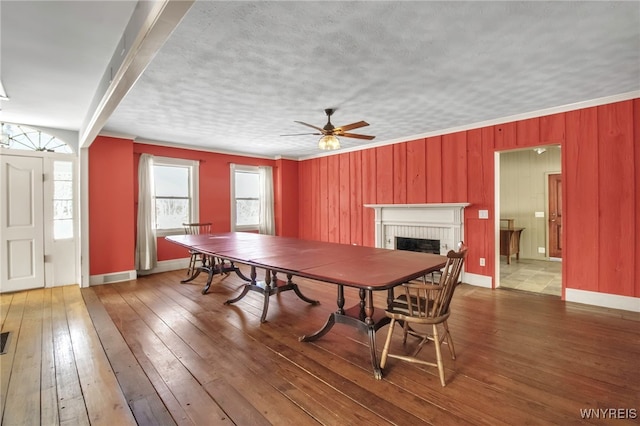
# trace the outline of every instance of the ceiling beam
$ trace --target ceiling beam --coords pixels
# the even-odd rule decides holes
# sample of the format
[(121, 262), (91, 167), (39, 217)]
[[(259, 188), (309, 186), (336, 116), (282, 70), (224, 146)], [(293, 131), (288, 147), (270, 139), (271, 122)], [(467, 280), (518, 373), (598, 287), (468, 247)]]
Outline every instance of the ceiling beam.
[(86, 117), (80, 130), (79, 143), (80, 148), (86, 148), (90, 146), (120, 102), (129, 91), (194, 3), (196, 0), (157, 0), (152, 2), (146, 1), (139, 1), (109, 64), (101, 80)]

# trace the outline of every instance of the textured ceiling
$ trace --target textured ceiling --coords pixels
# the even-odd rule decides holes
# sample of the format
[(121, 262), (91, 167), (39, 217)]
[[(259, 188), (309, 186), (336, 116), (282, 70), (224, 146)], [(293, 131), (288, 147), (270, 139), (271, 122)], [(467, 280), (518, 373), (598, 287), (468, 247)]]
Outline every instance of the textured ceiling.
[[(331, 121), (337, 126), (362, 120), (371, 124), (354, 132), (375, 135), (374, 145), (462, 126), (631, 92), (640, 91), (640, 2), (318, 2), (249, 2), (197, 1), (108, 120), (103, 132), (135, 137), (140, 140), (273, 157), (302, 158), (318, 154), (317, 136), (279, 136), (313, 130), (295, 123), (294, 119), (321, 126), (325, 123), (324, 108), (338, 108)], [(344, 149), (364, 145), (367, 141), (341, 138)], [(3, 13), (3, 54), (5, 49), (5, 18)], [(81, 40), (63, 40), (72, 45)], [(80, 2), (67, 2), (68, 8)], [(63, 93), (56, 100), (63, 104)], [(2, 105), (8, 112), (9, 102)]]
[(13, 1), (1, 0), (0, 5), (0, 77), (10, 100), (1, 102), (0, 120), (9, 122), (69, 130), (79, 130), (86, 115), (98, 84), (135, 7), (135, 2), (119, 1), (108, 2), (82, 1)]

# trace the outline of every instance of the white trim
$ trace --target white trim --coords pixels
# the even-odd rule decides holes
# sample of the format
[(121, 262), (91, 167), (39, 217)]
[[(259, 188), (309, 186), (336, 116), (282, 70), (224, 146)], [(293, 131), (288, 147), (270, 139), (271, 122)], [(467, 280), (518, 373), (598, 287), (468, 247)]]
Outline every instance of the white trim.
[(606, 293), (595, 292), (570, 288), (566, 288), (565, 301), (598, 306), (607, 308), (618, 309), (635, 312), (640, 312), (640, 298)]
[[(47, 288), (64, 285), (82, 283), (81, 249), (83, 245), (81, 241), (82, 236), (81, 229), (82, 223), (80, 213), (83, 207), (80, 186), (84, 177), (79, 174), (83, 171), (79, 165), (84, 159), (78, 154), (1, 148), (0, 157), (17, 157), (38, 158), (42, 160), (43, 184), (43, 209), (42, 218), (44, 226), (43, 231), (44, 278), (43, 287)], [(73, 237), (65, 239), (55, 240), (53, 236), (53, 200), (54, 192), (53, 165), (55, 161), (66, 161), (72, 163), (73, 219)], [(55, 275), (55, 271), (68, 270), (72, 260), (65, 261), (62, 255), (56, 256), (56, 250), (65, 244), (69, 245), (73, 251), (72, 257), (73, 261), (72, 272), (70, 277), (61, 281), (60, 277)]]
[(299, 161), (311, 159), (357, 151), (425, 138), (449, 134), (517, 121), (581, 109), (634, 99), (640, 97), (640, 91), (634, 91), (625, 93), (569, 104), (498, 118), (470, 124), (443, 129), (439, 129), (420, 134), (393, 139), (330, 152), (325, 152), (307, 156), (299, 157)]
[(259, 166), (242, 165), (234, 163), (230, 163), (230, 211), (231, 215), (230, 218), (231, 232), (251, 232), (259, 230), (259, 224), (251, 225), (246, 225), (236, 226), (236, 208), (235, 185), (235, 174), (237, 171), (244, 172), (253, 173), (260, 175)]
[(150, 271), (138, 272), (139, 277), (140, 276), (157, 273), (166, 272), (184, 269), (188, 268), (190, 257), (185, 257), (187, 258), (182, 258), (166, 260), (157, 262), (157, 266)]
[(470, 203), (418, 203), (416, 204), (364, 204), (364, 207), (377, 208), (396, 208), (400, 209), (419, 208), (444, 209), (455, 208), (462, 208), (466, 207), (470, 205)]
[(91, 275), (89, 281), (90, 285), (96, 285), (109, 284), (119, 282), (134, 280), (138, 277), (135, 270), (130, 270), (128, 271), (114, 272), (106, 274)]
[(278, 155), (273, 156), (254, 154), (229, 150), (214, 149), (202, 146), (185, 145), (178, 143), (138, 139), (133, 135), (105, 131), (101, 131), (99, 135), (110, 137), (130, 139), (137, 143), (169, 147), (227, 155), (276, 160), (284, 159), (295, 161), (301, 161), (334, 155), (360, 151), (434, 136), (439, 136), (464, 131), (521, 120), (539, 117), (586, 108), (634, 99), (640, 97), (640, 90), (569, 104), (493, 119), (455, 127), (434, 130), (430, 132), (362, 145), (355, 147), (342, 149), (335, 151), (330, 151), (304, 156), (294, 157)]
[(195, 0), (163, 0), (148, 2), (137, 2), (136, 7), (112, 57), (106, 67), (105, 72), (99, 82), (95, 95), (88, 109), (88, 113), (82, 123), (79, 141), (79, 148), (87, 148), (92, 144), (103, 127), (118, 105), (132, 87), (194, 3)]
[(217, 149), (213, 149), (209, 147), (190, 145), (161, 141), (139, 139), (132, 135), (128, 135), (108, 132), (109, 131), (103, 131), (99, 134), (102, 136), (133, 140), (134, 143), (183, 149), (187, 150), (204, 152), (216, 154), (228, 155), (236, 157), (245, 157), (251, 159), (260, 158), (258, 159), (278, 160), (285, 159), (295, 161), (300, 159), (296, 157), (288, 157), (280, 155), (274, 156), (255, 154), (251, 154), (227, 150)]
[(95, 275), (90, 276), (90, 285), (99, 285), (134, 280), (139, 276), (157, 273), (186, 269), (189, 264), (189, 257), (185, 258), (182, 258), (159, 261), (156, 267), (149, 271), (145, 271), (144, 273), (140, 273), (134, 270)]
[(500, 151), (495, 151), (494, 154), (494, 221), (493, 229), (494, 233), (494, 279), (495, 288), (500, 287), (500, 224), (501, 210), (500, 198), (501, 194), (500, 187), (500, 177), (501, 173), (500, 164)]
[[(199, 220), (199, 161), (195, 160), (171, 157), (153, 156), (153, 166), (168, 166), (185, 167), (189, 169), (189, 196), (191, 203), (191, 208), (189, 221), (196, 224)], [(161, 237), (183, 234), (184, 230), (181, 226), (180, 228), (168, 229), (156, 229), (156, 236)]]
[(79, 178), (80, 194), (79, 198), (80, 206), (80, 229), (79, 231), (80, 235), (78, 251), (79, 255), (78, 264), (78, 270), (80, 281), (80, 287), (88, 287), (91, 285), (90, 272), (90, 258), (89, 219), (89, 148), (81, 148), (79, 151)]
[(493, 288), (492, 283), (492, 277), (488, 276), (471, 273), (465, 271), (462, 278), (463, 283), (475, 286), (491, 289)]
[[(395, 237), (405, 237), (434, 238), (440, 240), (440, 254), (445, 255), (450, 250), (455, 248), (464, 237), (464, 208), (470, 205), (469, 203), (430, 203), (428, 204), (365, 204), (364, 207), (374, 209), (375, 247), (391, 249), (395, 249)], [(419, 230), (434, 236), (417, 236), (414, 232)]]

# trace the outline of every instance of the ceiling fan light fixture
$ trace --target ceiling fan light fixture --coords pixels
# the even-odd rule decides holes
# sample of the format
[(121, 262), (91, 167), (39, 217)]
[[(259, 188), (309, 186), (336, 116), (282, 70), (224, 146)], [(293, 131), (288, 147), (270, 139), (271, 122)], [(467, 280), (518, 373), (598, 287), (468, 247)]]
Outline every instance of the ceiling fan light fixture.
[(320, 139), (318, 143), (318, 147), (323, 150), (332, 150), (339, 149), (340, 147), (340, 142), (338, 138), (334, 135), (328, 134), (330, 135), (325, 135), (321, 138)]
[(538, 147), (533, 149), (534, 152), (539, 155), (544, 153), (545, 151), (546, 153), (546, 148)]

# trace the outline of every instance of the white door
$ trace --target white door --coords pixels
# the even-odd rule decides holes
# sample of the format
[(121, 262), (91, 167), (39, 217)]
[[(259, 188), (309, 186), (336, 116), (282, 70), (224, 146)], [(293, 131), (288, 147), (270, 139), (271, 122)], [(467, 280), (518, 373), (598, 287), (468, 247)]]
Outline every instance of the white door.
[(43, 159), (34, 157), (8, 156), (0, 156), (0, 292), (8, 292), (45, 287), (44, 264), (44, 258), (43, 179)]

